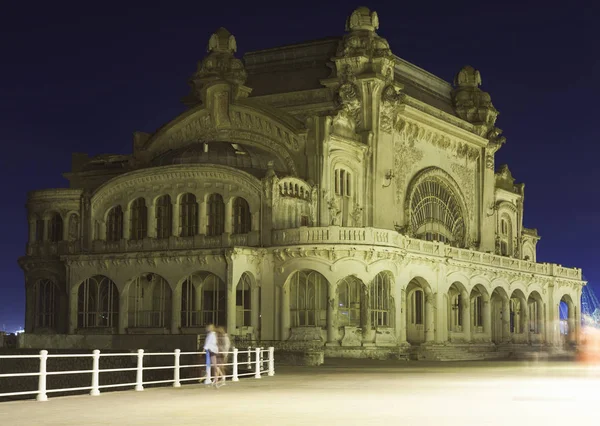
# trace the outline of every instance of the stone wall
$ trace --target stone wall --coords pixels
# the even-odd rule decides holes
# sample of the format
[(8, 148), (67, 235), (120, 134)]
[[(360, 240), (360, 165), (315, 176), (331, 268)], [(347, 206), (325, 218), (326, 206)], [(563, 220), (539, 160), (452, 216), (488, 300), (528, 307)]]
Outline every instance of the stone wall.
[(132, 350), (143, 349), (147, 351), (173, 351), (177, 349), (190, 352), (199, 350), (204, 340), (198, 335), (151, 335), (147, 334), (131, 335), (91, 335), (43, 334), (23, 333), (18, 336), (18, 348), (25, 349), (51, 350), (55, 349), (62, 350), (73, 349), (92, 350), (97, 349), (101, 351), (108, 350)]

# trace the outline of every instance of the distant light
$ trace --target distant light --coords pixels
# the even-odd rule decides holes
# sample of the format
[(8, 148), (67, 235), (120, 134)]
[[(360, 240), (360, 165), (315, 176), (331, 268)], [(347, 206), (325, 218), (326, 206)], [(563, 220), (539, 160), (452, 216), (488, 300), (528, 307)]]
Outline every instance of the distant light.
[(25, 330), (21, 328), (21, 329), (16, 330), (15, 333), (16, 334), (20, 334), (25, 332)]

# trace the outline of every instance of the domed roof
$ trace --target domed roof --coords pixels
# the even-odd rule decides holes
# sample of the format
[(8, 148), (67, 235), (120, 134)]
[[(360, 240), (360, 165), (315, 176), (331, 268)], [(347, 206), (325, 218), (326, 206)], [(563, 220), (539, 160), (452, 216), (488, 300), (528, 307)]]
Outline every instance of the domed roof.
[(176, 164), (213, 164), (224, 165), (236, 168), (246, 172), (258, 178), (262, 178), (268, 169), (269, 162), (272, 162), (274, 171), (279, 175), (287, 175), (288, 172), (282, 161), (272, 154), (258, 148), (235, 143), (213, 142), (202, 142), (191, 144), (175, 150), (170, 150), (155, 158), (152, 162), (154, 166), (162, 166)]

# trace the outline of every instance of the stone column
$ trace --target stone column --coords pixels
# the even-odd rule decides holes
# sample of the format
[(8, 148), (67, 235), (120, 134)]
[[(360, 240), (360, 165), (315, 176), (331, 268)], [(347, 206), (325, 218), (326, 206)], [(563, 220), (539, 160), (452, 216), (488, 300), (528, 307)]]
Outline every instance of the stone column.
[(182, 290), (182, 286), (178, 285), (172, 292), (171, 322), (171, 334), (179, 334), (181, 326), (181, 315), (182, 311), (181, 306)]
[(69, 310), (68, 333), (71, 334), (75, 334), (78, 326), (78, 291), (69, 287)]
[(227, 234), (231, 235), (233, 232), (232, 218), (234, 197), (232, 197), (225, 203), (225, 207), (224, 228), (224, 233)]
[(50, 226), (50, 221), (48, 217), (44, 217), (43, 222), (44, 220), (43, 231), (43, 241), (45, 242), (49, 240)]
[(151, 200), (149, 204), (147, 207), (147, 237), (151, 238), (155, 238), (157, 234), (156, 223), (156, 215), (155, 206), (154, 204)]
[(28, 241), (30, 244), (36, 242), (36, 227), (37, 223), (35, 218), (30, 217), (28, 221), (29, 225), (29, 241)]
[(401, 307), (399, 315), (400, 317), (400, 325), (399, 344), (406, 343), (407, 339), (407, 302), (406, 289), (401, 289)]
[(236, 322), (236, 293), (237, 283), (228, 283), (227, 288), (228, 289), (227, 294), (227, 330), (228, 334), (236, 334), (237, 327)]
[(283, 286), (281, 292), (282, 296), (281, 309), (281, 340), (287, 340), (290, 336), (290, 291), (289, 286)]
[(327, 343), (333, 343), (335, 340), (335, 311), (336, 313), (335, 304), (336, 304), (335, 297), (335, 283), (328, 283), (327, 316)]
[(126, 206), (125, 210), (123, 212), (123, 238), (127, 240), (131, 239), (130, 230), (131, 221), (130, 218), (130, 210), (129, 206)]
[(259, 325), (260, 321), (260, 287), (254, 284), (251, 288), (251, 325), (255, 333), (255, 336), (258, 336)]
[(70, 214), (67, 214), (66, 218), (61, 215), (62, 220), (63, 222), (62, 237), (62, 241), (68, 241), (69, 237), (69, 226), (70, 226), (69, 222), (70, 218)]
[(118, 325), (117, 323), (118, 329), (118, 334), (125, 334), (128, 326), (128, 320), (129, 320), (128, 316), (129, 312), (128, 303), (128, 291), (119, 291), (119, 306)]
[(471, 301), (468, 293), (464, 292), (461, 297), (462, 309), (462, 326), (463, 336), (466, 342), (471, 342), (472, 338), (471, 331), (471, 308), (470, 310)]
[(576, 340), (576, 327), (575, 323), (576, 323), (575, 319), (576, 315), (575, 311), (575, 307), (574, 303), (569, 303), (567, 304), (568, 308), (568, 322), (567, 320), (568, 328), (568, 342), (573, 344)]
[(256, 211), (251, 214), (251, 231), (259, 231), (260, 229), (260, 212), (258, 211)]
[(506, 298), (502, 300), (502, 337), (501, 342), (508, 342), (511, 340), (510, 325), (510, 305), (509, 300), (510, 299)]
[(425, 342), (430, 342), (434, 341), (435, 335), (435, 321), (433, 304), (434, 302), (434, 294), (430, 293), (425, 295), (425, 337)]
[(525, 342), (529, 343), (530, 341), (530, 334), (529, 311), (527, 301), (521, 300), (521, 315), (522, 331), (525, 335)]
[(492, 327), (491, 301), (489, 299), (483, 301), (482, 311), (483, 319), (483, 329), (485, 337), (485, 341), (491, 342), (492, 335), (491, 331)]
[(541, 338), (541, 343), (547, 343), (546, 336), (546, 323), (545, 319), (546, 315), (546, 306), (544, 302), (539, 302), (536, 300), (538, 307), (538, 319), (537, 317), (538, 332)]
[(447, 331), (448, 327), (447, 322), (447, 314), (444, 308), (444, 292), (438, 291), (434, 296), (434, 307), (433, 311), (435, 316), (434, 325), (434, 341), (440, 344), (448, 340), (448, 335)]
[(172, 222), (171, 227), (172, 225), (171, 235), (175, 237), (179, 237), (181, 234), (181, 232), (179, 228), (180, 226), (180, 207), (179, 203), (175, 202), (172, 205)]
[(199, 202), (198, 225), (198, 234), (201, 235), (206, 235), (207, 231), (207, 223), (208, 225), (207, 216), (207, 205), (206, 201), (203, 200)]
[(98, 224), (98, 235), (95, 236), (95, 239), (99, 240), (103, 240), (106, 241), (107, 239), (106, 221), (99, 221)]

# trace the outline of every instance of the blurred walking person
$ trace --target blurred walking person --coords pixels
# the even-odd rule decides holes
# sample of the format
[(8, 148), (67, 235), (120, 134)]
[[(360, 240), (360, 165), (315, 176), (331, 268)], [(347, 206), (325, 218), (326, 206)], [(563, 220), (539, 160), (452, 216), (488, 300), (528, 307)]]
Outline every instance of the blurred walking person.
[(231, 345), (229, 337), (227, 333), (223, 327), (216, 328), (218, 352), (217, 357), (217, 362), (215, 380), (215, 385), (219, 387), (225, 384), (227, 365), (228, 353), (230, 349)]
[[(203, 348), (206, 354), (206, 371), (205, 384), (216, 383), (217, 365), (217, 361), (216, 357), (219, 351), (217, 343), (217, 337), (215, 332), (215, 328), (213, 324), (209, 324), (206, 329), (207, 333), (205, 340), (204, 346)], [(211, 376), (213, 376), (215, 377), (214, 381), (211, 380)], [(212, 375), (211, 374), (211, 369), (214, 374)]]

